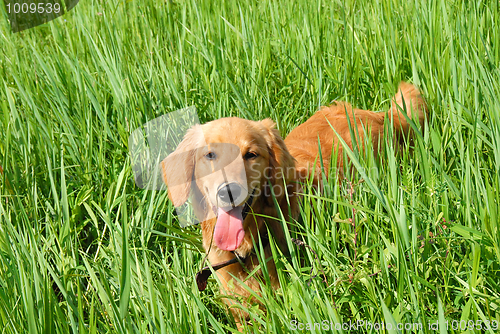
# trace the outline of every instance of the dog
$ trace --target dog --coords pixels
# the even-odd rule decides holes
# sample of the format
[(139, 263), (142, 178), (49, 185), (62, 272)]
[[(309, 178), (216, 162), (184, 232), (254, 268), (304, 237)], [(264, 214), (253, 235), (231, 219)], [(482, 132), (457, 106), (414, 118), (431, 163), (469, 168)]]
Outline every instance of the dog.
[[(321, 163), (319, 159), (318, 139), (320, 143), (324, 168), (329, 171), (332, 149), (336, 148), (338, 168), (343, 169), (343, 152), (337, 134), (353, 149), (350, 126), (355, 128), (362, 149), (365, 137), (370, 136), (376, 154), (378, 154), (384, 139), (384, 121), (387, 114), (355, 109), (346, 102), (337, 102), (331, 106), (322, 108), (304, 123), (297, 127), (283, 140), (271, 119), (252, 121), (233, 117), (216, 120), (190, 128), (175, 151), (161, 162), (163, 181), (167, 184), (169, 198), (176, 207), (182, 206), (191, 196), (195, 215), (200, 222), (204, 248), (213, 269), (206, 267), (196, 279), (201, 291), (205, 288), (208, 276), (214, 269), (221, 283), (220, 290), (229, 297), (223, 299), (228, 306), (234, 305), (234, 299), (240, 297), (249, 302), (251, 293), (239, 281), (243, 282), (249, 289), (258, 293), (264, 276), (261, 269), (250, 275), (260, 263), (255, 249), (263, 248), (267, 270), (271, 284), (275, 289), (280, 286), (270, 247), (268, 233), (272, 234), (276, 243), (283, 253), (287, 253), (284, 232), (280, 217), (288, 222), (298, 216), (298, 192), (301, 182), (313, 176), (316, 183), (321, 184)], [(394, 145), (400, 147), (404, 142), (413, 138), (409, 124), (401, 111), (405, 111), (410, 120), (414, 114), (422, 128), (428, 109), (417, 87), (402, 81), (387, 116), (394, 129)], [(237, 308), (229, 307), (241, 332), (249, 314)]]
[[(393, 127), (393, 143), (396, 150), (400, 151), (406, 142), (413, 142), (414, 138), (410, 125), (402, 111), (412, 120), (414, 115), (422, 130), (427, 113), (427, 106), (419, 90), (414, 85), (401, 81), (397, 93), (393, 99), (391, 108), (387, 113), (356, 109), (346, 102), (335, 102), (330, 106), (322, 108), (305, 122), (293, 129), (285, 139), (285, 143), (290, 153), (295, 159), (298, 179), (303, 181), (312, 176), (313, 185), (321, 187), (322, 179), (322, 164), (327, 177), (330, 173), (330, 165), (333, 149), (337, 156), (337, 175), (343, 178), (344, 162), (343, 147), (338, 136), (353, 150), (353, 142), (362, 151), (365, 147), (365, 139), (370, 140), (376, 157), (378, 155), (387, 134), (384, 131), (385, 118), (388, 117), (388, 124)], [(355, 141), (351, 135), (351, 130), (354, 135)], [(321, 162), (319, 154), (321, 148)]]
[[(281, 251), (286, 252), (284, 232), (275, 201), (286, 222), (298, 214), (296, 181), (294, 160), (288, 151), (273, 121), (269, 119), (254, 121), (232, 117), (215, 120), (189, 129), (175, 151), (161, 162), (163, 180), (167, 184), (169, 198), (176, 207), (183, 205), (190, 196), (196, 217), (200, 222), (204, 248), (211, 266), (216, 272), (221, 284), (220, 291), (230, 296), (223, 301), (229, 306), (233, 305), (235, 297), (241, 297), (246, 300), (252, 294), (237, 281), (241, 281), (252, 290), (258, 292), (264, 277), (261, 269), (249, 276), (260, 263), (255, 249), (263, 249), (270, 281), (273, 288), (279, 288), (279, 283), (269, 241), (270, 233)], [(243, 321), (248, 320), (248, 314), (236, 308), (230, 308), (241, 331)], [(211, 268), (206, 268), (197, 278), (200, 290), (204, 290)]]

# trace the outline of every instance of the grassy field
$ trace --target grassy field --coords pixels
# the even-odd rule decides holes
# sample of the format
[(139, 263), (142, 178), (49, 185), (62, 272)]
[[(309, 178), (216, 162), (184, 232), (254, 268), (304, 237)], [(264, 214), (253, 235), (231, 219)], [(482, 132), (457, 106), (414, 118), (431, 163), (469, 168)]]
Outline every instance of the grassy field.
[[(265, 314), (256, 308), (249, 310), (255, 320), (249, 332), (282, 333), (301, 329), (309, 323), (320, 323), (329, 329), (317, 327), (310, 332), (349, 332), (348, 322), (368, 322), (376, 327), (360, 326), (359, 332), (377, 332), (377, 323), (391, 324), (379, 332), (392, 333), (398, 323), (419, 333), (429, 333), (448, 322), (450, 332), (477, 332), (491, 321), (500, 322), (500, 25), (499, 1), (313, 1), (112, 1), (82, 0), (72, 12), (48, 24), (13, 35), (5, 19), (0, 24), (0, 164), (4, 171), (0, 178), (0, 333), (224, 333), (235, 331), (236, 325), (222, 305), (215, 280), (200, 294), (193, 279), (203, 260), (198, 227), (180, 228), (164, 191), (146, 191), (135, 187), (128, 152), (128, 137), (137, 126), (168, 112), (194, 104), (202, 122), (232, 115), (256, 120), (271, 117), (284, 135), (332, 99), (344, 99), (359, 107), (386, 111), (400, 79), (419, 84), (429, 104), (428, 132), (416, 138), (415, 149), (397, 157), (390, 146), (384, 150), (381, 163), (354, 153), (352, 158), (359, 173), (351, 184), (332, 178), (322, 197), (306, 195), (296, 230), (315, 252), (293, 249), (291, 257), (279, 259), (282, 287), (278, 292), (264, 287)], [(493, 322), (488, 333), (497, 333)]]

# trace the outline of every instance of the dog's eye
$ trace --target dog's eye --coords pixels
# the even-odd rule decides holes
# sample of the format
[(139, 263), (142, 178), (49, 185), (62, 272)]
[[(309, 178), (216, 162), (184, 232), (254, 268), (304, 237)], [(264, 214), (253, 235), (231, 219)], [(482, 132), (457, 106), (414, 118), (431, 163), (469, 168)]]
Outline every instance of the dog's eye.
[(244, 159), (247, 160), (249, 160), (254, 159), (258, 157), (258, 156), (259, 155), (254, 152), (248, 152), (244, 155)]
[(209, 152), (205, 154), (205, 158), (209, 160), (213, 160), (216, 159), (216, 154), (213, 152)]

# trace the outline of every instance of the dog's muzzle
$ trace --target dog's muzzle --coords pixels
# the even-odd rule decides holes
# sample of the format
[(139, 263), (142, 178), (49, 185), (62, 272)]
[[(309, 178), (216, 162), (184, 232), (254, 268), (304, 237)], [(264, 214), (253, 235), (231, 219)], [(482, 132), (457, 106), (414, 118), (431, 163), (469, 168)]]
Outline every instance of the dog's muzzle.
[[(217, 197), (219, 200), (218, 207), (236, 207), (241, 199), (238, 198), (244, 191), (240, 185), (236, 183), (229, 183), (220, 185), (217, 192)], [(257, 188), (254, 188), (246, 201), (242, 211), (242, 217), (244, 221), (253, 203), (254, 198)], [(217, 206), (212, 206), (212, 210), (216, 217), (218, 216), (218, 210)], [(234, 201), (236, 197), (237, 201)]]
[[(245, 257), (240, 257), (236, 252), (232, 253), (236, 256), (232, 259), (221, 263), (215, 264), (211, 267), (207, 266), (201, 269), (196, 275), (196, 281), (200, 292), (206, 289), (208, 279), (213, 272), (232, 264), (240, 262), (243, 265), (246, 259)], [(257, 188), (254, 188), (247, 201), (246, 201), (242, 211), (242, 217), (244, 221), (253, 203), (255, 194)], [(269, 243), (269, 238), (266, 231), (261, 233), (261, 237), (264, 241), (263, 247), (267, 247)], [(227, 190), (227, 196), (231, 197), (232, 196), (230, 184), (225, 185)], [(219, 197), (219, 191), (224, 188), (220, 187), (218, 193)], [(215, 208), (214, 211), (217, 215), (217, 211)], [(225, 196), (226, 194), (222, 194)]]
[(219, 203), (219, 207), (231, 206), (234, 207), (238, 206), (238, 201), (243, 192), (242, 187), (238, 183), (232, 182), (234, 183), (227, 183), (220, 185), (217, 191), (217, 196)]

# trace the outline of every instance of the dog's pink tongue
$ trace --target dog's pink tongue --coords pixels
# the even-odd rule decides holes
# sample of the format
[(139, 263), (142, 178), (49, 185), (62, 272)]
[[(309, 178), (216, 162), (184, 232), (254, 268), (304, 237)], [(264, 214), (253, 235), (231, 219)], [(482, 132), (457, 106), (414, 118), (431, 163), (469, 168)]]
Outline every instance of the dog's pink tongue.
[(218, 209), (218, 215), (214, 233), (214, 241), (218, 248), (227, 251), (232, 251), (238, 248), (243, 240), (245, 233), (243, 227), (242, 207), (237, 207), (227, 211), (221, 208)]

